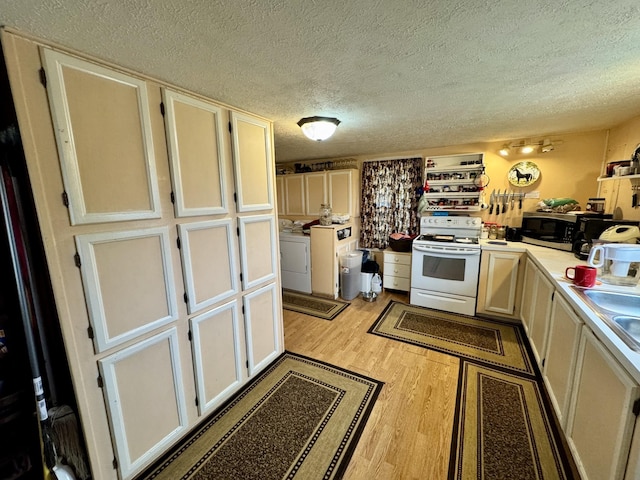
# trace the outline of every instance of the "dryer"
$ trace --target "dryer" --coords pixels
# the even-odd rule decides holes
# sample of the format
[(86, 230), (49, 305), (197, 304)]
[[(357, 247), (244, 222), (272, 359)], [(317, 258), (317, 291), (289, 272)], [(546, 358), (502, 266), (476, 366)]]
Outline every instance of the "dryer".
[(280, 246), (281, 283), (283, 288), (309, 294), (312, 292), (311, 285), (311, 264), (310, 237), (301, 233), (294, 233), (281, 231), (279, 240)]

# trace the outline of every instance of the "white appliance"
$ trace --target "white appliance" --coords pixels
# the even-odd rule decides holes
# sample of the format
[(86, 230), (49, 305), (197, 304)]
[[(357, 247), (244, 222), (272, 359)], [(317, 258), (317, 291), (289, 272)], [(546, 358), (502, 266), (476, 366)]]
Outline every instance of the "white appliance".
[(410, 304), (473, 316), (475, 311), (479, 272), (481, 248), (479, 242), (482, 224), (480, 217), (460, 216), (425, 216), (420, 219), (420, 235), (412, 243), (412, 258)]
[(311, 260), (310, 237), (301, 233), (295, 233), (280, 231), (280, 256), (281, 278), (282, 288), (301, 292), (309, 294), (312, 292), (311, 283)]
[(597, 245), (592, 248), (589, 255), (588, 260), (589, 265), (601, 269), (599, 273), (598, 277), (602, 282), (610, 284), (628, 286), (633, 286), (637, 285), (640, 279), (640, 245), (633, 245), (622, 243), (614, 243), (610, 244)]

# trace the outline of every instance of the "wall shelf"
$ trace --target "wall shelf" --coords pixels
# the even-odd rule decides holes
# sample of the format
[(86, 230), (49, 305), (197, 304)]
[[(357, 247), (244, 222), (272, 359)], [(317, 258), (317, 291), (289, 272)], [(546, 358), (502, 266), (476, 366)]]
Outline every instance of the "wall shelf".
[(626, 179), (640, 179), (640, 174), (635, 174), (633, 175), (623, 175), (619, 176), (603, 177), (598, 177), (597, 180), (598, 182), (615, 180)]

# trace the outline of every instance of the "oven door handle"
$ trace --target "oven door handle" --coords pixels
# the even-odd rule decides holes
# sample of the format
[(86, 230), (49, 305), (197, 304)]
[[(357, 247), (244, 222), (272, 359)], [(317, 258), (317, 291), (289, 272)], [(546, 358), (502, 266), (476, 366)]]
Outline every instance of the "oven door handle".
[(466, 249), (458, 248), (442, 247), (434, 246), (418, 245), (414, 245), (413, 248), (416, 251), (421, 252), (444, 253), (453, 255), (470, 256), (479, 256), (482, 250), (478, 249)]

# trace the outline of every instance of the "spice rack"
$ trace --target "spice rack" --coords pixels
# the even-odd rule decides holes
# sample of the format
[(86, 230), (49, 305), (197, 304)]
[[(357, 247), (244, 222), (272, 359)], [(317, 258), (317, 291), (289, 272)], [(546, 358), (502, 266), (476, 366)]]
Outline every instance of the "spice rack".
[(436, 211), (480, 211), (482, 190), (480, 179), (484, 172), (485, 167), (482, 153), (466, 154), (447, 156), (428, 157), (425, 161), (425, 184), (429, 189), (423, 194), (427, 204), (422, 210), (423, 212)]

